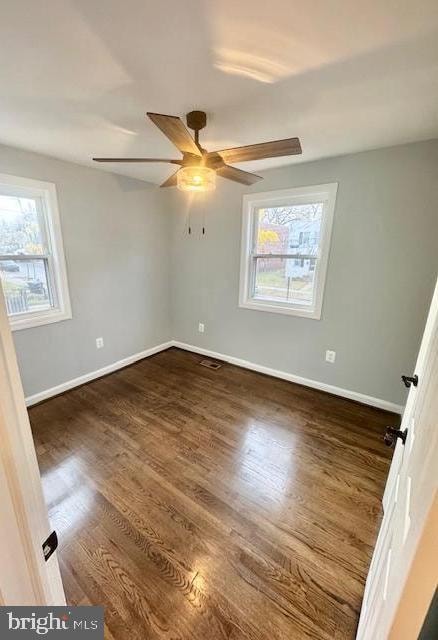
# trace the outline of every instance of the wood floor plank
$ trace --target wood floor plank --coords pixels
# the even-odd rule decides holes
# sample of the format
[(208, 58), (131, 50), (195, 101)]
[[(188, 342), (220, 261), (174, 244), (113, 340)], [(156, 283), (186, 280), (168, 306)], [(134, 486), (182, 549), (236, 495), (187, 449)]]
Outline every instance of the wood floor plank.
[(398, 424), (396, 415), (226, 364), (216, 371), (199, 366), (200, 356), (173, 348), (31, 408), (30, 415), (50, 518), (60, 537), (59, 559), (68, 602), (72, 604), (102, 604), (105, 608), (105, 636), (108, 640), (163, 639), (302, 640), (353, 640), (367, 571), (381, 516), (381, 499), (389, 466), (389, 453), (381, 441), (386, 424)]

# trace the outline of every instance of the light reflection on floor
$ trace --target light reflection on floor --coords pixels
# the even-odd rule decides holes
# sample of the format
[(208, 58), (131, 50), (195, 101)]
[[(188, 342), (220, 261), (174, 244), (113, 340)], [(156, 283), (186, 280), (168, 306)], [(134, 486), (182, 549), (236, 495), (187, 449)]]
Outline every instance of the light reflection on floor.
[(270, 509), (276, 502), (281, 509), (287, 495), (290, 484), (294, 477), (293, 455), (295, 447), (295, 434), (280, 427), (267, 426), (260, 422), (251, 422), (242, 442), (238, 463), (240, 467), (235, 476), (235, 488), (239, 490), (239, 494), (257, 502), (269, 504)]
[(47, 504), (51, 526), (57, 530), (60, 547), (74, 537), (76, 531), (82, 528), (93, 512), (95, 492), (91, 487), (79, 469), (80, 463), (79, 457), (73, 454), (41, 475), (45, 497), (49, 499)]

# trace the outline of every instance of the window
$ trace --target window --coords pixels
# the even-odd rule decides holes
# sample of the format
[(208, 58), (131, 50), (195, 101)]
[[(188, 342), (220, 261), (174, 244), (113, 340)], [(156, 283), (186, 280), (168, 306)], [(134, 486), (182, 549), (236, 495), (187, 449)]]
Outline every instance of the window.
[(71, 313), (58, 211), (55, 185), (38, 181), (0, 174), (0, 274), (7, 311), (12, 330), (27, 328), (71, 318)]
[(334, 209), (337, 189), (337, 183), (246, 195), (243, 200), (243, 215), (240, 293), (239, 303), (241, 307), (258, 310), (302, 316), (320, 319)]

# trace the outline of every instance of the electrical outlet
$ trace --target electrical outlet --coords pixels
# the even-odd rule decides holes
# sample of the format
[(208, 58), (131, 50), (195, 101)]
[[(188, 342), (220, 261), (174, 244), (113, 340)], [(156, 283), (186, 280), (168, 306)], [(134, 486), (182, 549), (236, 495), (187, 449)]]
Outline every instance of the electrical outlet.
[(198, 330), (200, 333), (204, 333), (205, 327), (203, 323), (199, 323), (198, 326)]
[(99, 349), (103, 348), (104, 346), (104, 342), (103, 337), (100, 337), (96, 338), (96, 348)]
[(326, 351), (325, 360), (330, 363), (334, 363), (336, 358), (336, 352), (331, 350), (328, 350)]

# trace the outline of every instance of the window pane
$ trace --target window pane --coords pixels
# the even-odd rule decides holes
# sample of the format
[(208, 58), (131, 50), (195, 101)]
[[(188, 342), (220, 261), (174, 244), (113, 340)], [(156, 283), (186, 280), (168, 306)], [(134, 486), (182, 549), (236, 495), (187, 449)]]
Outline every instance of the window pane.
[(316, 265), (316, 259), (302, 259), (256, 258), (256, 264), (254, 290), (254, 298), (260, 300), (307, 305), (312, 305), (314, 301), (314, 277)]
[(0, 255), (17, 254), (43, 254), (45, 251), (42, 231), (40, 225), (37, 206), (37, 200), (30, 198), (10, 196), (0, 194)]
[(54, 307), (47, 274), (47, 260), (43, 259), (37, 259), (33, 260), (0, 260), (0, 273), (6, 304), (8, 315), (13, 315), (38, 311), (43, 311)]
[(323, 209), (323, 203), (313, 203), (311, 204), (264, 208), (258, 209), (256, 215), (256, 223), (255, 254), (269, 253), (284, 254), (294, 253), (299, 254), (317, 255), (319, 246), (321, 225)]

